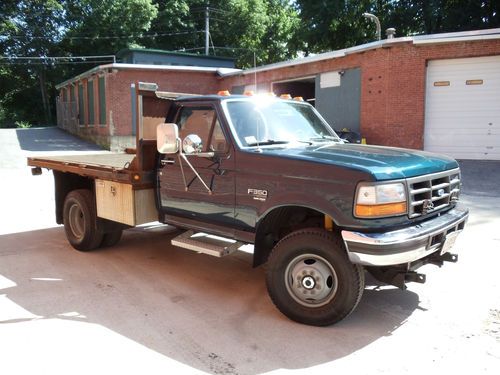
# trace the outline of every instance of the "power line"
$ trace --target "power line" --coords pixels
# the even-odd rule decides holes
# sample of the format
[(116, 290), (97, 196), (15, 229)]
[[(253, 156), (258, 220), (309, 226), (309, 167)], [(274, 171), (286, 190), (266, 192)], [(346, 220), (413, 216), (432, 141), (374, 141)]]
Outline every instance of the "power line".
[(67, 65), (76, 64), (91, 64), (114, 63), (116, 62), (116, 55), (90, 55), (88, 56), (0, 56), (0, 65), (56, 65), (69, 64)]
[(64, 60), (81, 59), (85, 60), (86, 59), (115, 59), (115, 55), (90, 55), (88, 56), (0, 56), (0, 59), (4, 59), (25, 60), (33, 59), (46, 60)]
[[(73, 40), (74, 39), (93, 40), (100, 39), (123, 39), (136, 37), (137, 38), (153, 37), (164, 36), (168, 36), (185, 35), (199, 33), (203, 33), (206, 31), (194, 30), (189, 31), (184, 31), (164, 33), (156, 33), (146, 34), (142, 33), (126, 35), (114, 36), (64, 36), (61, 38), (62, 40), (67, 39)], [(0, 38), (9, 39), (51, 39), (50, 37), (42, 36), (15, 35), (10, 36), (8, 35), (0, 35)]]
[[(51, 62), (51, 65), (67, 65), (86, 64), (95, 64), (110, 63), (114, 62), (112, 60), (106, 61), (100, 60), (98, 61), (57, 61)], [(43, 65), (47, 66), (47, 63), (41, 62), (32, 62), (26, 61), (28, 62), (0, 62), (0, 65), (5, 65), (3, 66), (12, 65)]]

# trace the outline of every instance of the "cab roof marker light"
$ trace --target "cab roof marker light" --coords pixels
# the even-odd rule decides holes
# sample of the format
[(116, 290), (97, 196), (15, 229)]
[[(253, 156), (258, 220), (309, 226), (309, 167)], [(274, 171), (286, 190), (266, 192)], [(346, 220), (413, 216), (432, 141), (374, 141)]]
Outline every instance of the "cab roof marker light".
[(301, 96), (297, 96), (293, 98), (293, 100), (298, 101), (304, 101), (303, 97)]
[(218, 91), (217, 95), (220, 96), (230, 96), (230, 92), (227, 90), (221, 90), (219, 91)]
[(247, 90), (245, 91), (244, 91), (243, 95), (248, 96), (254, 96), (255, 94), (253, 90)]
[(281, 99), (290, 100), (292, 99), (291, 95), (289, 94), (281, 94), (280, 97)]

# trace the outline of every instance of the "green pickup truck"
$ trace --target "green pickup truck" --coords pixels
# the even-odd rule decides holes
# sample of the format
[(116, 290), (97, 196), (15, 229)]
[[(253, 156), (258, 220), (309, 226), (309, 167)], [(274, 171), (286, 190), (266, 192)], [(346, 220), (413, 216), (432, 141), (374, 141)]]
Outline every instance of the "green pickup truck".
[(258, 95), (253, 96), (235, 95), (180, 96), (157, 91), (155, 85), (136, 82), (133, 87), (136, 91), (136, 148), (121, 154), (29, 158), (28, 163), (36, 175), (44, 168), (53, 169), (56, 191), (56, 221), (64, 226), (69, 243), (81, 252), (117, 244), (124, 229), (156, 220), (184, 230), (172, 240), (172, 245), (215, 256), (228, 256), (246, 244), (253, 244), (253, 266), (266, 265), (266, 279), (269, 295), (279, 310), (292, 320), (311, 325), (330, 325), (348, 316), (360, 301), (365, 286), (365, 272), (369, 272), (378, 280), (404, 289), (406, 281), (425, 282), (425, 276), (415, 271), (423, 265), (430, 263), (440, 266), (446, 261), (457, 262), (458, 256), (450, 252), (468, 217), (468, 210), (458, 204), (461, 183), (459, 166), (454, 159), (421, 151), (347, 143), (340, 139), (315, 109), (305, 102)]

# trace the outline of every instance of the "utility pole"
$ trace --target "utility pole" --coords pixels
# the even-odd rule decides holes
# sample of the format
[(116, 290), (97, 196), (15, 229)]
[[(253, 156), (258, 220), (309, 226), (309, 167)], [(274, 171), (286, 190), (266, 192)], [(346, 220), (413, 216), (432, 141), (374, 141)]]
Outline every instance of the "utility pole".
[(209, 10), (208, 3), (205, 9), (205, 55), (209, 56)]

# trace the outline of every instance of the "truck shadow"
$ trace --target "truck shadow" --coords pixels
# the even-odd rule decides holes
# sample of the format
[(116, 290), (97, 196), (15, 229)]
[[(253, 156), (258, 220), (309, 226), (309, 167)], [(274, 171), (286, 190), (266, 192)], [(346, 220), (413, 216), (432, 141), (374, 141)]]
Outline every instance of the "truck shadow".
[(16, 135), (21, 149), (25, 151), (33, 151), (37, 152), (50, 151), (102, 151), (102, 148), (94, 144), (75, 137), (56, 127), (48, 127), (45, 128), (16, 129)]
[[(381, 286), (370, 278), (361, 303), (351, 316), (334, 326), (321, 328), (302, 325), (290, 321), (275, 308), (266, 293), (263, 268), (251, 269), (251, 254), (241, 252), (219, 259), (172, 247), (169, 241), (174, 234), (164, 227), (131, 229), (117, 246), (89, 253), (75, 252), (65, 241), (63, 228), (57, 228), (0, 236), (0, 275), (14, 283), (1, 291), (11, 301), (40, 319), (53, 319), (92, 323), (113, 331), (164, 356), (194, 368), (212, 373), (255, 374), (280, 369), (302, 369), (329, 362), (350, 355), (382, 337), (390, 335), (419, 307), (419, 298), (415, 293)], [(34, 318), (16, 315), (0, 320), (0, 324), (22, 324)]]

